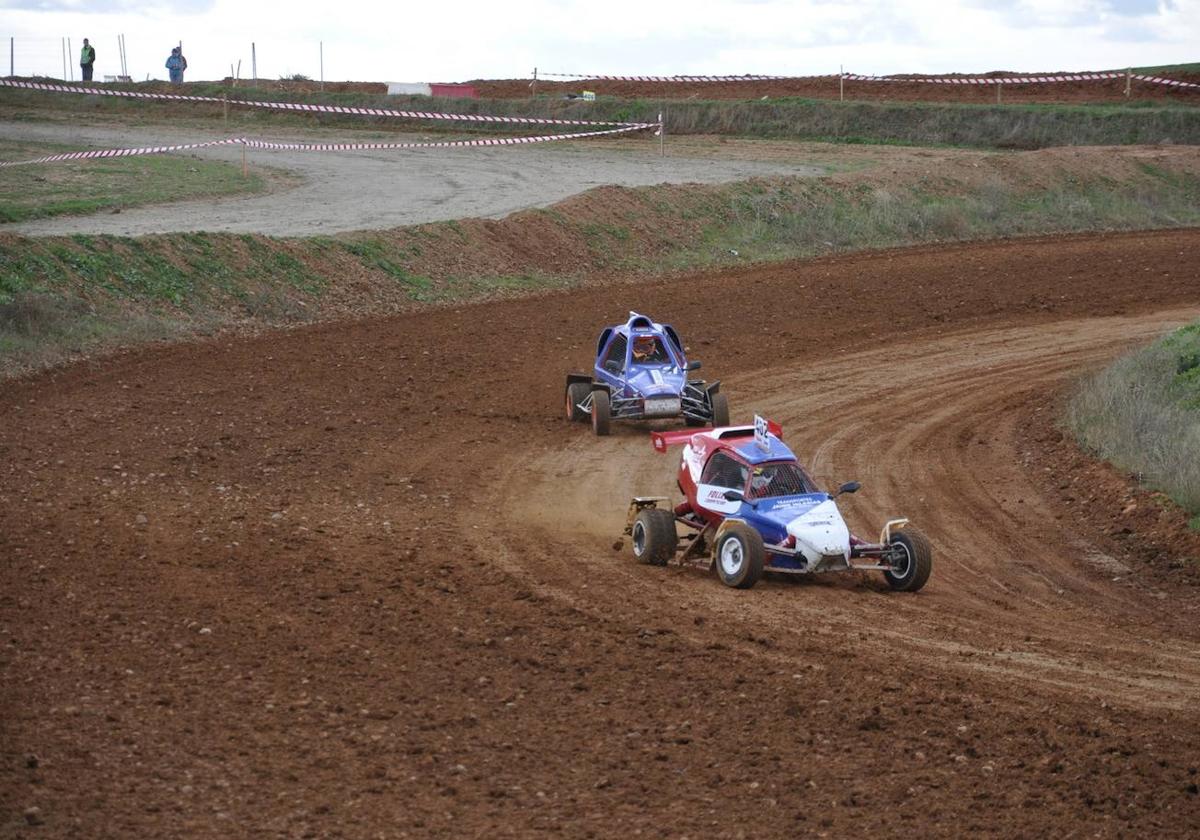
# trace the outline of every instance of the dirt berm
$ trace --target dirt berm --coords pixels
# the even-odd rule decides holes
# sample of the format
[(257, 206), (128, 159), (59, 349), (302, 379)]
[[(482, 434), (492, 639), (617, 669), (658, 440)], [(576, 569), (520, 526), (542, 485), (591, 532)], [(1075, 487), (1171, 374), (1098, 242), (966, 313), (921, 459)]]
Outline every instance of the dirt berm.
[[(0, 834), (10, 837), (447, 837), (1144, 836), (1193, 837), (1199, 821), (1200, 590), (1122, 554), (1120, 543), (1076, 515), (1022, 430), (1075, 375), (1200, 313), (1199, 230), (899, 250), (569, 293), (139, 352), (4, 385), (0, 408)], [(629, 493), (671, 493), (672, 459), (653, 454), (643, 426), (601, 440), (559, 418), (563, 372), (585, 365), (597, 330), (634, 308), (675, 323), (709, 376), (725, 380), (736, 420), (770, 414), (823, 483), (859, 478), (864, 488), (844, 506), (853, 527), (869, 532), (887, 515), (909, 515), (933, 538), (937, 566), (919, 595), (889, 594), (878, 577), (839, 577), (732, 592), (701, 571), (641, 567), (611, 548)]]

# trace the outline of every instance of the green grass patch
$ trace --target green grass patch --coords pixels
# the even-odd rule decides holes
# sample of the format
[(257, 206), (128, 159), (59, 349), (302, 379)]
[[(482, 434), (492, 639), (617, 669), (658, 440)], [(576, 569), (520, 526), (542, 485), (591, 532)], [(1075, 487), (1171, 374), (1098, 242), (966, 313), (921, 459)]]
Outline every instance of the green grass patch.
[(1173, 73), (1200, 73), (1200, 63), (1185, 63), (1181, 64), (1174, 64), (1132, 68), (1133, 73), (1168, 76)]
[[(607, 189), (596, 202), (586, 197), (501, 220), (434, 223), (386, 232), (288, 239), (246, 234), (186, 233), (136, 238), (89, 236), (30, 238), (0, 235), (0, 306), (17, 306), (0, 332), (0, 370), (51, 357), (53, 345), (71, 348), (129, 343), (148, 333), (146, 324), (165, 324), (181, 332), (249, 320), (266, 325), (397, 311), (408, 307), (528, 293), (580, 283), (593, 275), (646, 275), (657, 271), (783, 260), (841, 251), (1033, 234), (1200, 225), (1200, 176), (1184, 156), (1164, 155), (1153, 161), (1130, 155), (1102, 176), (1076, 162), (1058, 171), (1020, 167), (1024, 157), (1002, 154), (973, 156), (978, 168), (948, 167), (896, 184), (893, 178), (786, 178), (717, 185)], [(1180, 405), (1200, 404), (1200, 348), (1181, 347), (1175, 357), (1173, 386)], [(36, 321), (19, 314), (35, 302), (34, 316), (58, 300), (75, 331), (18, 327)], [(116, 326), (123, 318), (130, 324), (129, 342)]]
[[(163, 154), (114, 159), (97, 159), (0, 168), (0, 223), (18, 222), (61, 215), (87, 214), (190, 199), (263, 192), (268, 187), (263, 177), (255, 172), (243, 178), (239, 167), (225, 162), (198, 159), (178, 154)], [(58, 146), (0, 140), (0, 160), (25, 160), (65, 151), (79, 151)]]
[(732, 250), (739, 260), (776, 260), (808, 256), (830, 251), (888, 247), (924, 242), (951, 241), (1054, 232), (1200, 225), (1200, 176), (1177, 171), (1147, 180), (1116, 184), (1099, 177), (1088, 181), (1065, 178), (1043, 189), (1023, 190), (998, 184), (968, 192), (933, 193), (918, 186), (887, 188), (864, 186), (849, 191), (822, 181), (790, 181), (772, 185), (750, 184), (733, 188), (728, 204), (719, 215), (702, 206), (684, 213), (707, 221), (701, 242), (671, 254), (670, 267), (728, 261)]
[(1200, 373), (1200, 321), (1122, 358), (1103, 371), (1083, 381), (1068, 404), (1066, 423), (1084, 447), (1123, 469), (1139, 475), (1147, 486), (1165, 493), (1191, 515), (1193, 528), (1200, 524)]
[[(1029, 149), (1068, 145), (1111, 145), (1159, 143), (1200, 144), (1200, 106), (1152, 100), (1134, 100), (1117, 104), (989, 104), (839, 101), (795, 97), (760, 100), (674, 101), (666, 108), (667, 138), (681, 134), (709, 134), (881, 144), (926, 145)], [(620, 100), (603, 97), (595, 102), (565, 101), (555, 95), (518, 100), (451, 100), (355, 93), (302, 94), (227, 87), (216, 83), (187, 84), (186, 94), (374, 108), (629, 122), (656, 122), (663, 105), (659, 100)], [(102, 97), (78, 97), (8, 89), (0, 91), (0, 113), (13, 120), (59, 114), (75, 119), (100, 120), (114, 118), (133, 125), (166, 120), (211, 125), (214, 119), (224, 119), (222, 106)], [(224, 125), (232, 132), (296, 126), (394, 130), (398, 123), (392, 118), (254, 110), (232, 105)], [(405, 127), (442, 136), (466, 137), (532, 133), (528, 124), (466, 126), (443, 122), (405, 121)], [(112, 86), (144, 91), (153, 87), (144, 85)]]

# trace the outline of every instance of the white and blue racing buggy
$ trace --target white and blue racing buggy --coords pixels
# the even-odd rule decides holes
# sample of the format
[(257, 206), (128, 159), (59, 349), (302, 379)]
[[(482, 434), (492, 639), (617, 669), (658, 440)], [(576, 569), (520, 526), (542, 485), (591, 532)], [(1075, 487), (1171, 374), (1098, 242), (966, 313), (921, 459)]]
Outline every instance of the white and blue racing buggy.
[(701, 367), (700, 361), (687, 361), (682, 342), (674, 329), (635, 312), (631, 312), (627, 322), (604, 329), (597, 342), (593, 374), (572, 373), (567, 376), (565, 402), (567, 420), (582, 422), (589, 419), (597, 436), (610, 434), (612, 420), (649, 420), (682, 418), (688, 426), (725, 426), (729, 424), (729, 409), (726, 396), (720, 392), (720, 382), (707, 383), (703, 380), (690, 378), (689, 374)]

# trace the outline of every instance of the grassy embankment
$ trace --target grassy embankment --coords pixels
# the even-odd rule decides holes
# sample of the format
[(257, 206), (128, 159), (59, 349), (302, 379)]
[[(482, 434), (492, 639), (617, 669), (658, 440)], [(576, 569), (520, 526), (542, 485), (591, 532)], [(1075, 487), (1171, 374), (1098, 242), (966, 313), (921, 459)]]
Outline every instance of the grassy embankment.
[(1067, 425), (1086, 448), (1124, 470), (1138, 474), (1146, 485), (1165, 493), (1190, 514), (1192, 528), (1200, 531), (1200, 321), (1177, 331), (1146, 348), (1125, 357), (1103, 371), (1083, 382), (1068, 405)]
[[(668, 136), (682, 134), (728, 135), (844, 142), (1024, 149), (1074, 145), (1200, 144), (1200, 97), (1197, 93), (1194, 105), (1147, 100), (1127, 104), (1067, 105), (1018, 104), (997, 106), (942, 103), (881, 102), (841, 102), (799, 98), (764, 101), (676, 101), (665, 105)], [(233, 133), (297, 126), (398, 127), (391, 118), (300, 114), (231, 107), (226, 122), (222, 104), (188, 104), (3, 89), (0, 93), (0, 117), (7, 119), (41, 119), (55, 112), (86, 120), (118, 117), (129, 123), (178, 117), (226, 126)], [(664, 106), (661, 102), (602, 98), (589, 103), (544, 97), (527, 100), (452, 100), (350, 93), (299, 94), (243, 88), (230, 89), (218, 83), (187, 84), (187, 94), (348, 106), (634, 122), (655, 122)], [(479, 133), (538, 133), (536, 127), (494, 125), (477, 129)], [(407, 123), (424, 131), (464, 131), (463, 127), (438, 123)], [(107, 85), (113, 88), (149, 89), (143, 85)]]
[[(199, 159), (184, 155), (150, 155), (141, 157), (96, 159), (13, 167), (0, 170), (0, 223), (18, 222), (66, 214), (84, 214), (104, 211), (117, 212), (130, 207), (190, 199), (263, 192), (267, 187), (267, 180), (257, 169), (244, 178), (239, 167), (227, 163)], [(78, 149), (52, 144), (0, 140), (0, 160), (28, 160)]]
[(1137, 155), (1121, 158), (1105, 154), (1064, 156), (1048, 168), (1044, 153), (972, 155), (968, 161), (876, 175), (869, 171), (817, 179), (798, 178), (720, 185), (597, 189), (547, 209), (525, 211), (501, 220), (463, 220), (346, 236), (290, 239), (228, 234), (181, 234), (131, 238), (96, 236), (29, 238), (0, 235), (0, 373), (37, 367), (105, 346), (239, 325), (274, 325), (350, 315), (366, 315), (656, 271), (697, 268), (750, 260), (778, 260), (846, 250), (1013, 235), (1105, 229), (1138, 229), (1200, 224), (1200, 158), (1169, 154), (1156, 163)]

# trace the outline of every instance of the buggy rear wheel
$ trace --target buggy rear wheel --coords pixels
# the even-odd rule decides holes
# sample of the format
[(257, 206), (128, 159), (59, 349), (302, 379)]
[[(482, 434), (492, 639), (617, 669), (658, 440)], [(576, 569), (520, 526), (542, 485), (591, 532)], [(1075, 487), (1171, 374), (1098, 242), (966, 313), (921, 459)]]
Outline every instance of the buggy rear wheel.
[(715, 567), (719, 578), (723, 584), (734, 588), (747, 589), (753, 587), (763, 575), (765, 556), (765, 549), (761, 535), (755, 530), (740, 522), (735, 522), (728, 526), (717, 541), (714, 552)]
[(591, 417), (593, 429), (597, 436), (607, 436), (610, 432), (611, 410), (611, 400), (608, 392), (601, 389), (592, 390), (592, 400)]
[(718, 393), (711, 396), (712, 416), (712, 425), (715, 427), (724, 427), (730, 425), (730, 415), (727, 397), (722, 393)]
[(632, 527), (632, 549), (635, 559), (642, 563), (658, 566), (665, 566), (677, 551), (678, 539), (673, 512), (656, 508), (646, 508), (639, 512)]
[(889, 544), (895, 548), (898, 559), (892, 565), (892, 569), (884, 572), (884, 576), (892, 590), (896, 591), (915, 592), (923, 587), (931, 574), (932, 566), (932, 548), (924, 534), (915, 528), (906, 527), (891, 536)]
[(578, 407), (587, 399), (590, 388), (588, 382), (574, 382), (568, 384), (566, 391), (566, 417), (569, 422), (584, 422), (588, 417), (588, 413)]

